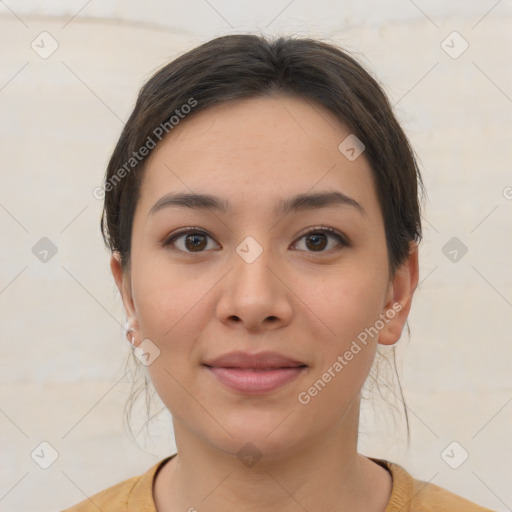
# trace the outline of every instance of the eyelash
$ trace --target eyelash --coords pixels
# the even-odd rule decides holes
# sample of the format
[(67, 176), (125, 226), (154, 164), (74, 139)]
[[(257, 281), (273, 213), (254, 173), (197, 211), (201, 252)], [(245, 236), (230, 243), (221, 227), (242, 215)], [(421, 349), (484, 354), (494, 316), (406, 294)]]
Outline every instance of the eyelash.
[[(345, 247), (351, 246), (346, 237), (333, 228), (322, 226), (318, 226), (302, 234), (296, 241), (313, 234), (324, 233), (338, 239), (338, 247), (331, 249), (319, 251), (305, 251), (313, 254), (317, 253), (320, 254), (324, 254), (329, 253), (334, 250), (340, 250)], [(200, 228), (192, 227), (184, 228), (174, 233), (165, 239), (160, 245), (166, 248), (170, 248), (176, 240), (186, 235), (194, 234), (199, 235), (203, 235), (212, 238), (209, 234)], [(183, 252), (188, 255), (201, 254), (207, 251), (197, 251), (199, 252), (187, 251), (182, 251)], [(178, 249), (171, 249), (174, 250), (180, 251), (182, 250)]]

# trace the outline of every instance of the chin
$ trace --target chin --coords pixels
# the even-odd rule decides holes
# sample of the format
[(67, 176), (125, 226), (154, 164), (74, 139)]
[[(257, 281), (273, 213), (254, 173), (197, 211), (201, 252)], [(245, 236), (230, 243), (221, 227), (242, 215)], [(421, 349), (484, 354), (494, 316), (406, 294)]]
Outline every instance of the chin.
[(228, 419), (217, 416), (217, 420), (229, 433), (217, 429), (209, 432), (206, 436), (211, 444), (221, 451), (234, 455), (240, 458), (246, 456), (257, 458), (264, 457), (268, 460), (281, 458), (294, 452), (301, 443), (306, 443), (307, 432), (301, 430), (293, 413), (289, 418), (285, 419), (289, 412), (283, 412), (282, 408), (277, 414), (266, 414), (263, 419), (261, 411), (255, 411), (251, 414), (244, 414), (238, 412), (237, 417)]

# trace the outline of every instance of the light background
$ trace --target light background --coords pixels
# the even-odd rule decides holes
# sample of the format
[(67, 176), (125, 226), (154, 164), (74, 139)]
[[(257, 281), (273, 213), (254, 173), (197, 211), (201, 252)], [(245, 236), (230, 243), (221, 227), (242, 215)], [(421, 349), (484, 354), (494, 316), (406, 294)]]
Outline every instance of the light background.
[[(174, 451), (169, 414), (161, 414), (134, 444), (123, 431), (123, 407), (131, 387), (123, 366), (130, 349), (123, 335), (124, 315), (98, 228), (102, 204), (91, 192), (103, 181), (104, 169), (141, 86), (161, 64), (218, 35), (241, 32), (319, 36), (348, 49), (381, 81), (418, 155), (428, 194), (424, 212), (424, 240), (421, 247), (421, 280), (410, 316), (411, 338), (405, 333), (398, 345), (401, 381), (409, 409), (412, 438), (407, 450), (403, 423), (393, 424), (393, 413), (382, 400), (363, 401), (360, 452), (398, 462), (417, 478), (432, 482), (497, 511), (512, 510), (512, 435), (511, 330), (512, 90), (512, 1), (449, 1), (249, 1), (213, 0), (169, 1), (57, 1), (49, 2), (0, 0), (0, 231), (0, 344), (0, 511), (52, 511), (67, 507), (115, 483), (141, 473)], [(30, 454), (45, 440), (58, 452), (58, 459), (46, 470), (35, 463)], [(470, 454), (458, 469), (452, 469), (440, 454), (454, 440)], [(48, 237), (59, 251), (44, 264), (31, 250), (42, 237)], [(454, 236), (468, 248), (452, 262), (443, 247)], [(451, 32), (457, 31), (470, 46), (455, 59), (465, 42)], [(456, 445), (450, 459), (459, 460), (463, 451)], [(46, 30), (59, 46), (50, 56), (51, 41)]]

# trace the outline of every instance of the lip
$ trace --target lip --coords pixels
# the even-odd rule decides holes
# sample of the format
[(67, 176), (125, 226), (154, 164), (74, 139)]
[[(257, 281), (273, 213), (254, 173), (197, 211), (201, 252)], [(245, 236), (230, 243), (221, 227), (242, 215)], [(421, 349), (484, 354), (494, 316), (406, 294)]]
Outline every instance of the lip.
[(203, 363), (207, 370), (223, 384), (233, 390), (247, 394), (259, 394), (271, 392), (292, 381), (305, 371), (308, 366), (304, 363), (275, 352), (246, 353), (242, 352), (232, 352), (207, 361)]
[(307, 366), (303, 362), (296, 360), (274, 351), (268, 351), (256, 353), (251, 353), (240, 351), (229, 352), (213, 359), (208, 360), (203, 363), (207, 366), (214, 367), (249, 369), (260, 369), (264, 370), (295, 367), (302, 366)]
[(206, 367), (218, 380), (228, 387), (236, 391), (247, 394), (258, 394), (267, 393), (275, 390), (296, 378), (306, 370), (304, 366), (266, 370), (260, 370), (233, 368)]

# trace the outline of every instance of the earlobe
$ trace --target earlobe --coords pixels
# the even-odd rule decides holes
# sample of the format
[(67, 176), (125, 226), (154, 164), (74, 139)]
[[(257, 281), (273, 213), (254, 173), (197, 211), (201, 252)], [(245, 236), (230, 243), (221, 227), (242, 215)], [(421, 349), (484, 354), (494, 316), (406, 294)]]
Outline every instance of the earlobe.
[(418, 246), (416, 242), (411, 242), (408, 259), (398, 268), (391, 283), (387, 301), (384, 312), (387, 321), (379, 334), (379, 343), (386, 345), (392, 345), (399, 341), (411, 307), (413, 295), (418, 283)]
[(129, 275), (123, 272), (120, 253), (116, 251), (112, 253), (110, 263), (111, 271), (121, 296), (124, 307), (128, 325), (134, 329), (138, 329), (137, 319), (133, 302), (129, 280)]
[(119, 252), (114, 251), (111, 256), (110, 261), (110, 265), (111, 271), (117, 286), (120, 291), (122, 287), (122, 277), (121, 258)]

